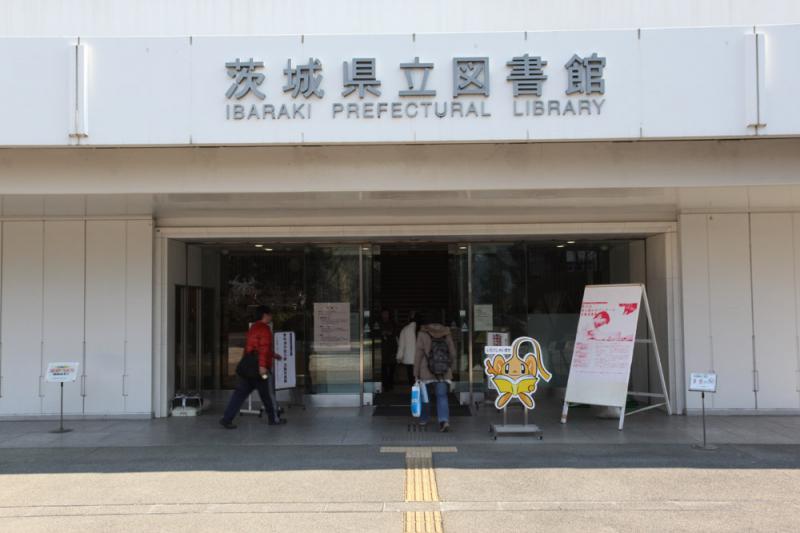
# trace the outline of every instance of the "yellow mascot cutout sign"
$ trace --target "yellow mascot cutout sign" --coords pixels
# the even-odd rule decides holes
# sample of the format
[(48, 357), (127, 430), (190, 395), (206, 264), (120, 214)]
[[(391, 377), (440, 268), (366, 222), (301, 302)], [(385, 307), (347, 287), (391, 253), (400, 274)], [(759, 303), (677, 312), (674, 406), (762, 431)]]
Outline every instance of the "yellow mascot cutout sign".
[[(553, 376), (544, 365), (541, 347), (538, 341), (529, 337), (520, 337), (514, 341), (508, 354), (499, 354), (485, 359), (485, 372), (499, 394), (495, 402), (496, 409), (503, 409), (512, 399), (517, 398), (528, 409), (532, 409), (536, 406), (533, 397), (540, 379), (549, 382)], [(521, 349), (524, 344), (532, 345), (532, 350), (522, 355)]]

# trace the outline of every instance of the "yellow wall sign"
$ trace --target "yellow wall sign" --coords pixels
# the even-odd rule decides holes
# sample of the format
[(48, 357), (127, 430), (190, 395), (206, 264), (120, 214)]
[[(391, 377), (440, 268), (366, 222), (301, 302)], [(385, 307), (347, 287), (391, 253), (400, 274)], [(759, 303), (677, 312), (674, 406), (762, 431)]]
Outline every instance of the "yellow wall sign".
[(536, 406), (533, 397), (540, 379), (548, 383), (553, 376), (544, 365), (541, 347), (538, 341), (530, 337), (519, 337), (509, 346), (487, 346), (485, 350), (487, 357), (485, 361), (485, 372), (494, 388), (498, 391), (498, 396), (495, 402), (496, 409), (503, 409), (512, 399), (516, 398), (528, 409), (532, 409)]

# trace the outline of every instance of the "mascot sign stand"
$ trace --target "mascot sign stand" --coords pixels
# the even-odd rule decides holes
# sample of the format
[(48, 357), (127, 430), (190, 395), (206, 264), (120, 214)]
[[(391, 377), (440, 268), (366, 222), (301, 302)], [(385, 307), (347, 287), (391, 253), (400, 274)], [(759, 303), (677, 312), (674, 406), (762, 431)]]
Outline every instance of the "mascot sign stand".
[[(486, 356), (484, 369), (491, 386), (499, 393), (495, 402), (495, 408), (503, 411), (503, 425), (494, 424), (489, 427), (495, 441), (498, 435), (531, 435), (542, 439), (542, 431), (538, 426), (528, 423), (528, 411), (535, 408), (534, 396), (540, 379), (549, 382), (553, 375), (545, 368), (541, 347), (538, 341), (530, 337), (519, 337), (509, 346), (486, 346), (485, 351)], [(524, 407), (524, 420), (522, 425), (507, 423), (507, 407), (515, 398)]]

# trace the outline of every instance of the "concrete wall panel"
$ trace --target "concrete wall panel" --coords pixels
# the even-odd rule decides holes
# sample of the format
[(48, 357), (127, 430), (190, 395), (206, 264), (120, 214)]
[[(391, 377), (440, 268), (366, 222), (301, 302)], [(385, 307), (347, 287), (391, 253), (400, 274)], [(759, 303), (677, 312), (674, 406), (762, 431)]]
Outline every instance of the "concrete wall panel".
[(713, 407), (755, 409), (752, 313), (748, 214), (716, 214), (708, 216), (709, 295), (714, 369), (718, 375), (718, 391), (713, 396)]
[(150, 414), (152, 410), (152, 323), (153, 233), (153, 221), (126, 221), (126, 246), (125, 321), (125, 383), (124, 390), (125, 412), (129, 414)]
[[(691, 372), (706, 372), (714, 370), (710, 332), (711, 328), (709, 279), (708, 225), (707, 214), (689, 214), (680, 216), (679, 224), (682, 265), (682, 278), (683, 315), (684, 319), (683, 332), (686, 380)], [(700, 399), (697, 394), (687, 394), (687, 407), (691, 409), (700, 408)]]
[(43, 390), (42, 347), (43, 264), (44, 227), (42, 222), (4, 222), (2, 234), (2, 308), (0, 317), (2, 321), (2, 392), (0, 403), (0, 414), (11, 415), (41, 415)]
[(796, 272), (792, 214), (751, 214), (752, 249), (753, 303), (756, 365), (758, 390), (757, 399), (759, 409), (800, 408), (800, 397), (797, 391), (797, 307), (795, 286)]
[[(45, 370), (49, 362), (76, 361), (81, 363), (79, 375), (84, 373), (84, 337), (85, 225), (84, 221), (45, 221), (44, 226), (44, 264), (43, 365)], [(64, 384), (64, 412), (71, 414), (83, 414), (83, 400), (80, 381)], [(57, 414), (60, 408), (60, 393), (58, 384), (46, 383), (43, 410), (44, 414)]]
[(88, 221), (86, 244), (87, 249), (86, 314), (86, 361), (85, 414), (121, 414), (124, 410), (123, 384), (126, 318), (126, 221)]

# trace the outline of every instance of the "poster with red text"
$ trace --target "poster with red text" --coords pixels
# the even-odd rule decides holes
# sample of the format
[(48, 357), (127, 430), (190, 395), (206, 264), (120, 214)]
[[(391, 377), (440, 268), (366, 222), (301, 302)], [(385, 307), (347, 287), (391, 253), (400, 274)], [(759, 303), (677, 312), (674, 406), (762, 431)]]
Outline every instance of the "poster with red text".
[(632, 285), (607, 285), (587, 286), (584, 293), (567, 386), (566, 402), (624, 407), (626, 400), (638, 320), (642, 297), (642, 286), (638, 284)]

